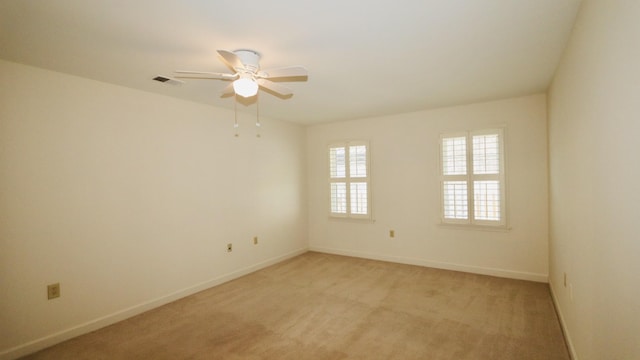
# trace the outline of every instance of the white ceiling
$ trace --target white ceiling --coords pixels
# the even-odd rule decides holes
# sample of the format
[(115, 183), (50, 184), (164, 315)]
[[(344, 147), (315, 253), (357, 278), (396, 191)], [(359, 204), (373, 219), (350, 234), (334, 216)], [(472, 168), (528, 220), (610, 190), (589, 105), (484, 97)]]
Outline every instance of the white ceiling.
[[(391, 114), (538, 93), (547, 89), (571, 31), (581, 0), (268, 0), (1, 0), (0, 5), (0, 58), (110, 83), (231, 109), (234, 98), (220, 98), (220, 92), (227, 83), (219, 80), (189, 80), (182, 86), (173, 86), (150, 80), (157, 75), (173, 76), (177, 69), (230, 72), (219, 59), (216, 49), (250, 48), (262, 53), (261, 65), (263, 69), (291, 65), (304, 65), (309, 71), (308, 82), (282, 83), (294, 89), (294, 96), (285, 100), (261, 91), (260, 112), (262, 116), (307, 124)], [(242, 111), (255, 111), (250, 103), (239, 106)]]

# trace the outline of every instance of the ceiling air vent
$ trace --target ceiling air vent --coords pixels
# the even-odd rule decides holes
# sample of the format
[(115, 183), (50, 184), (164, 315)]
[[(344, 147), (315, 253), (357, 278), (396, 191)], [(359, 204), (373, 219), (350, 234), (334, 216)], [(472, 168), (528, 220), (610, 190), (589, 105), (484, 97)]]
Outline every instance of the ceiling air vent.
[(153, 80), (167, 84), (173, 85), (175, 86), (184, 84), (184, 82), (176, 79), (160, 75), (159, 75), (154, 78), (153, 79)]

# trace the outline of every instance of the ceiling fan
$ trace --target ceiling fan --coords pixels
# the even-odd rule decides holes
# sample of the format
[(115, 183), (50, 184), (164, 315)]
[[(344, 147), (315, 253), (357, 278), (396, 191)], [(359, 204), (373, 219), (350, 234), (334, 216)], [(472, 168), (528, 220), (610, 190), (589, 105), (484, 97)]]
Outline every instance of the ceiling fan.
[(234, 93), (243, 97), (251, 97), (257, 94), (259, 87), (263, 88), (285, 97), (292, 95), (292, 90), (269, 79), (277, 79), (291, 81), (297, 81), (306, 80), (308, 73), (307, 69), (302, 66), (292, 66), (261, 70), (259, 62), (261, 56), (257, 51), (246, 49), (240, 49), (235, 51), (221, 50), (216, 50), (226, 65), (233, 69), (235, 73), (220, 73), (200, 71), (176, 70), (175, 72), (182, 75), (175, 76), (181, 78), (213, 79), (233, 81), (222, 90), (223, 95), (228, 95)]

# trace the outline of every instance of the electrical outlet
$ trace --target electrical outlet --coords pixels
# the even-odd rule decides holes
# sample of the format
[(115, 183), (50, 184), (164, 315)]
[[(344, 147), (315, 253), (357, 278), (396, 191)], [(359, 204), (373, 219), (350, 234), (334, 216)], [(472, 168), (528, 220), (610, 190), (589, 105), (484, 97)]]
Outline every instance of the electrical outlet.
[(258, 238), (259, 237), (255, 236), (253, 238), (253, 244), (256, 245), (258, 244)]
[(227, 252), (231, 252), (232, 250), (232, 243), (228, 243), (230, 244), (227, 244)]
[(56, 284), (51, 284), (47, 286), (47, 297), (49, 300), (52, 299), (60, 297), (60, 284), (58, 283), (54, 283)]
[(389, 232), (389, 236), (390, 238), (394, 238), (395, 236), (395, 232), (394, 230), (390, 230)]

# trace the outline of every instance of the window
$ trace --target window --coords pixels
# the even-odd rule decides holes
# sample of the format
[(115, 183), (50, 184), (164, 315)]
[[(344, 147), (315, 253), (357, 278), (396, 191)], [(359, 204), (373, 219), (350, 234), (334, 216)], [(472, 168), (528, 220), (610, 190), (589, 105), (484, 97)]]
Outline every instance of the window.
[(354, 142), (338, 143), (329, 146), (329, 176), (330, 198), (330, 215), (334, 217), (357, 218), (370, 219), (370, 183), (369, 156), (369, 147), (367, 143), (362, 141), (352, 141)]
[(494, 129), (445, 135), (441, 136), (441, 179), (442, 201), (442, 223), (505, 226), (505, 177), (504, 164), (503, 133), (502, 129)]

